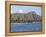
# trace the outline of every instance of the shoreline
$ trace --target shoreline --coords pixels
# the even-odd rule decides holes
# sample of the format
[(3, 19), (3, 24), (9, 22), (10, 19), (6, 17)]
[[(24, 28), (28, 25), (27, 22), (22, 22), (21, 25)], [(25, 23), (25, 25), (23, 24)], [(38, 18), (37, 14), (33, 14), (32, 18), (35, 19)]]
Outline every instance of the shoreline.
[[(31, 24), (29, 23), (10, 23), (13, 24)], [(42, 23), (40, 22), (31, 22), (34, 23)]]

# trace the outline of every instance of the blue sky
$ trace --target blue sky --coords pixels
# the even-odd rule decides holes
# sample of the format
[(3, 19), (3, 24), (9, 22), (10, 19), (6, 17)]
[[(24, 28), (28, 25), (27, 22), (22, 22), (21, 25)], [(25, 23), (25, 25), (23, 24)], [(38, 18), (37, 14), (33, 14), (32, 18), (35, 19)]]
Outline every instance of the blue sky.
[(27, 13), (31, 11), (36, 11), (37, 14), (41, 16), (41, 7), (39, 6), (22, 6), (16, 5), (12, 5), (11, 8), (11, 13)]

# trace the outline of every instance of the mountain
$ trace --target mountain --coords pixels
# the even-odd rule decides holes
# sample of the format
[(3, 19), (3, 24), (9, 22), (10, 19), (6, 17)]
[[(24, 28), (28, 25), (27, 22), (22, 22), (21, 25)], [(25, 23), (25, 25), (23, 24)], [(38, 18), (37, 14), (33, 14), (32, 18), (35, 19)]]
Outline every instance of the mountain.
[(41, 16), (36, 13), (38, 12), (32, 11), (30, 12), (28, 12), (28, 14), (32, 14), (32, 17), (38, 19), (36, 20), (41, 20)]
[(11, 16), (11, 20), (16, 20), (14, 21), (18, 20), (22, 20), (29, 21), (30, 19), (30, 21), (34, 20), (38, 21), (36, 20), (41, 20), (41, 16), (38, 15), (37, 12), (33, 11), (31, 11), (25, 14), (23, 13), (12, 13)]

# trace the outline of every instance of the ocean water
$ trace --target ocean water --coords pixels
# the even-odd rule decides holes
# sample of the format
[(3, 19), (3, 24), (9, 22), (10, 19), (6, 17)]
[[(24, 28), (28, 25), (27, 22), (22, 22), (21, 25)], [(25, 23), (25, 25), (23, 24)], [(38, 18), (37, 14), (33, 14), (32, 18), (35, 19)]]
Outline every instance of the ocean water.
[(37, 22), (35, 23), (11, 23), (11, 32), (41, 32), (42, 30), (42, 23), (40, 21), (39, 23)]

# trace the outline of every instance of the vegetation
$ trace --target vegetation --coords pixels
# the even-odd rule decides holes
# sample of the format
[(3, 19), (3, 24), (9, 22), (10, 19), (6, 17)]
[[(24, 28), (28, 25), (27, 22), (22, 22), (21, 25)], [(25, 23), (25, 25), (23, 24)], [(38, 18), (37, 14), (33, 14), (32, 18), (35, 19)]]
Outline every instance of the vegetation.
[(28, 20), (29, 21), (25, 20), (27, 21), (23, 20), (18, 20), (20, 19), (16, 20), (11, 20), (11, 22), (16, 23), (17, 22), (18, 23), (22, 23), (27, 22), (29, 23), (32, 22), (30, 23), (35, 22), (41, 22), (43, 20), (30, 20), (32, 21)]

